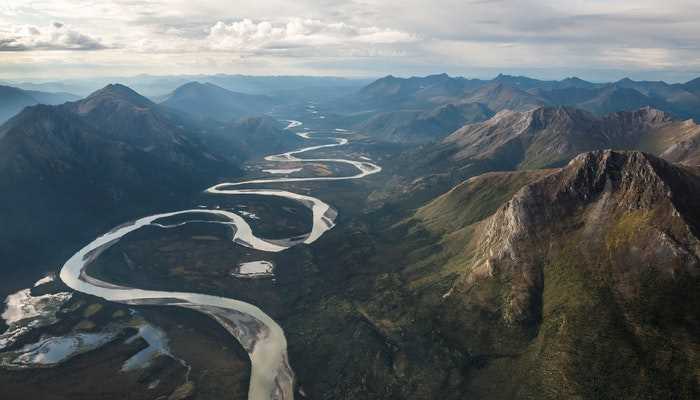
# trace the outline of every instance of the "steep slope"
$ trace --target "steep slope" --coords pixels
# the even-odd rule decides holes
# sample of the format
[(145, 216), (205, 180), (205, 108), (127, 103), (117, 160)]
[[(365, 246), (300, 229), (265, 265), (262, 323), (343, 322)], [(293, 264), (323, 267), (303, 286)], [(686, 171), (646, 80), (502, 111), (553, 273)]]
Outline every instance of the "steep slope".
[[(476, 363), (467, 370), (469, 378), (462, 390), (477, 398), (580, 398), (584, 399), (695, 398), (700, 392), (695, 372), (698, 368), (698, 288), (700, 284), (700, 211), (695, 203), (700, 193), (700, 176), (694, 171), (639, 152), (600, 151), (582, 154), (558, 171), (541, 173), (523, 172), (475, 178), (429, 204), (415, 215), (420, 225), (444, 238), (430, 253), (415, 249), (406, 274), (413, 291), (423, 298), (426, 313), (437, 313), (436, 327), (453, 350), (466, 352)], [(510, 193), (515, 195), (491, 197), (485, 219), (478, 221), (479, 215), (458, 219), (453, 225), (442, 214), (455, 212), (454, 206), (469, 207), (479, 204), (492, 191)]]
[(386, 141), (399, 142), (423, 142), (437, 140), (442, 138), (465, 124), (483, 121), (491, 117), (494, 113), (484, 105), (479, 103), (464, 103), (462, 104), (448, 104), (429, 111), (415, 111), (409, 110), (380, 113), (355, 126), (354, 129), (367, 134), (373, 138)]
[(175, 143), (185, 130), (184, 121), (126, 86), (119, 84), (110, 84), (77, 102), (65, 104), (63, 107), (81, 117), (84, 121), (98, 129), (107, 137), (130, 142), (146, 148), (158, 142), (166, 143), (168, 142)]
[(267, 96), (246, 94), (231, 91), (210, 83), (190, 82), (179, 87), (166, 97), (160, 104), (189, 114), (199, 118), (209, 118), (224, 122), (230, 121), (247, 116), (257, 116), (262, 115), (271, 110), (275, 103), (273, 99)]
[(696, 124), (693, 120), (688, 120), (683, 122), (666, 124), (655, 130), (654, 134), (644, 136), (641, 140), (638, 149), (656, 154), (669, 161), (698, 166), (700, 165), (700, 126)]
[(29, 91), (9, 86), (0, 86), (0, 123), (2, 123), (19, 112), (25, 107), (37, 104), (47, 104), (51, 105), (58, 104), (77, 99), (77, 97), (73, 95), (65, 93), (54, 93), (35, 91)]
[[(649, 108), (645, 108), (632, 112), (613, 113), (601, 118), (581, 110), (563, 107), (552, 108), (541, 108), (528, 112), (517, 112), (503, 111), (484, 123), (468, 125), (448, 136), (441, 146), (452, 151), (452, 161), (464, 163), (468, 160), (488, 161), (503, 169), (534, 168), (561, 165), (582, 152), (607, 148), (652, 150), (659, 155), (667, 151), (672, 154), (670, 147), (685, 141), (690, 148), (697, 129), (692, 122), (674, 121), (668, 114)], [(678, 151), (672, 161), (686, 161)], [(694, 152), (690, 150), (688, 156), (690, 161)]]

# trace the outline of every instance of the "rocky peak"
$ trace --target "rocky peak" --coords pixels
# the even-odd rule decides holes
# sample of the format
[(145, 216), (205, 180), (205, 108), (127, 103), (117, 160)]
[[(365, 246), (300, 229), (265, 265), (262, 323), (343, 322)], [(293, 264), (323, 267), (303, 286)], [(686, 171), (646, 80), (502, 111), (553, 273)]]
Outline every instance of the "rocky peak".
[[(645, 153), (604, 150), (580, 154), (558, 172), (547, 176), (522, 188), (493, 215), (481, 223), (476, 241), (476, 259), (466, 276), (464, 290), (468, 291), (479, 281), (499, 276), (511, 282), (508, 303), (504, 305), (504, 318), (511, 322), (533, 323), (538, 317), (539, 294), (543, 284), (543, 261), (574, 235), (583, 241), (580, 246), (583, 252), (589, 251), (593, 260), (600, 248), (612, 251), (602, 240), (637, 217), (640, 225), (631, 227), (645, 233), (625, 235), (624, 240), (633, 241), (627, 248), (635, 247), (641, 249), (657, 246), (653, 252), (635, 254), (635, 264), (623, 268), (641, 268), (645, 265), (668, 265), (672, 268), (695, 268), (699, 265), (700, 245), (696, 236), (699, 219), (698, 211), (686, 199), (700, 195), (700, 177), (687, 170)], [(611, 274), (624, 272), (611, 270)]]
[(556, 126), (569, 125), (575, 121), (592, 120), (596, 118), (593, 115), (583, 110), (571, 107), (560, 106), (558, 107), (540, 107), (529, 112), (530, 126), (533, 129), (543, 129), (549, 126)]

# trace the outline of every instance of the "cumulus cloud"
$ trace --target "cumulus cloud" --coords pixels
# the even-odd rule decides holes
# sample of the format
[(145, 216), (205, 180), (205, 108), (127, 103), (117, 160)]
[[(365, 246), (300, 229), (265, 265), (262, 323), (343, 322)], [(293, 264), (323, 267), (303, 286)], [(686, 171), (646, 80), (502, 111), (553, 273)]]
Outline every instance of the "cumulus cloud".
[(102, 44), (100, 40), (82, 33), (60, 22), (54, 22), (47, 26), (41, 27), (30, 25), (24, 25), (16, 26), (4, 31), (0, 31), (0, 51), (18, 51), (41, 50), (96, 50), (105, 48), (106, 46)]
[(380, 45), (385, 44), (406, 43), (416, 40), (416, 36), (406, 32), (373, 26), (361, 27), (341, 22), (329, 22), (313, 19), (292, 18), (285, 22), (276, 22), (265, 20), (255, 22), (249, 18), (230, 23), (218, 22), (210, 28), (207, 38), (208, 45), (213, 49), (219, 50), (246, 51), (265, 49), (288, 49), (309, 46), (313, 47), (336, 46), (342, 47), (363, 44), (370, 44)]

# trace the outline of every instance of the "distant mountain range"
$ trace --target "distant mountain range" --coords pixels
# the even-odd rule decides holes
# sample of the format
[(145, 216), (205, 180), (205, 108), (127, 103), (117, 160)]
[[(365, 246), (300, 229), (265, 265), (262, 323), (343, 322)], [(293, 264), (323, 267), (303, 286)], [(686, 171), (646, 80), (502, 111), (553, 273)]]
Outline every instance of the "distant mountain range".
[(193, 75), (154, 75), (143, 74), (134, 76), (119, 76), (88, 78), (76, 78), (42, 82), (6, 81), (0, 83), (28, 90), (36, 90), (52, 92), (68, 92), (83, 96), (89, 94), (111, 82), (120, 82), (136, 90), (147, 97), (157, 99), (190, 82), (210, 83), (235, 92), (260, 95), (272, 95), (282, 97), (288, 100), (307, 97), (318, 98), (326, 98), (330, 95), (348, 94), (359, 89), (373, 80), (369, 79), (352, 79), (336, 77), (296, 76), (256, 76), (231, 74)]
[(387, 110), (455, 102), (478, 102), (488, 105), (495, 113), (504, 109), (520, 111), (539, 106), (571, 106), (602, 114), (647, 106), (655, 107), (684, 118), (697, 117), (699, 112), (696, 107), (700, 104), (700, 93), (698, 80), (688, 82), (684, 84), (668, 84), (663, 82), (634, 81), (626, 79), (611, 83), (592, 83), (576, 78), (570, 78), (559, 81), (543, 81), (530, 78), (500, 75), (492, 80), (465, 79), (442, 74), (424, 77), (404, 78), (389, 76), (380, 79), (362, 89), (351, 98), (347, 99), (349, 103), (364, 103), (364, 107), (373, 107)]
[(54, 105), (64, 103), (64, 102), (77, 100), (80, 97), (67, 93), (60, 93), (46, 92), (31, 90), (24, 90), (10, 86), (4, 86), (0, 85), (0, 124), (19, 112), (25, 107), (40, 104)]
[[(639, 82), (625, 79), (612, 83), (592, 83), (576, 78), (570, 78), (559, 81), (545, 81), (524, 77), (501, 75), (492, 80), (468, 79), (441, 74), (424, 77), (400, 78), (389, 76), (379, 79), (355, 93), (340, 100), (335, 104), (337, 112), (362, 112), (380, 115), (384, 123), (377, 130), (377, 138), (386, 139), (386, 132), (392, 132), (391, 139), (400, 142), (405, 135), (408, 141), (415, 141), (414, 128), (405, 122), (408, 110), (414, 115), (420, 111), (425, 113), (448, 104), (459, 106), (476, 103), (486, 106), (487, 112), (481, 113), (482, 121), (503, 110), (526, 111), (541, 107), (565, 106), (585, 110), (599, 116), (620, 111), (628, 111), (646, 107), (659, 109), (674, 117), (684, 119), (700, 119), (700, 79), (681, 84), (669, 84), (662, 82)], [(429, 135), (423, 135), (426, 140), (452, 133), (447, 129), (437, 131), (433, 129)]]
[(360, 122), (353, 125), (354, 130), (364, 133), (368, 133), (371, 137), (381, 140), (393, 142), (421, 142), (437, 140), (445, 136), (445, 132), (451, 132), (467, 124), (486, 120), (492, 116), (493, 112), (486, 106), (480, 103), (468, 103), (454, 104), (450, 103), (427, 111), (415, 110), (407, 110), (377, 113)]
[(247, 116), (262, 115), (272, 110), (277, 102), (269, 96), (245, 94), (231, 91), (210, 83), (190, 82), (179, 87), (163, 98), (160, 104), (189, 114), (202, 119), (210, 118), (218, 121), (227, 122)]

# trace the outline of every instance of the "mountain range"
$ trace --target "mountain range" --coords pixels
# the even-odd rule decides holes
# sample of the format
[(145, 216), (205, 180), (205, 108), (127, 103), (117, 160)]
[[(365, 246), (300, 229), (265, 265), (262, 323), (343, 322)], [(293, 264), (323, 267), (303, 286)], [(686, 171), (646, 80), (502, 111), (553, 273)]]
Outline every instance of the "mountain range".
[(493, 116), (493, 112), (486, 106), (480, 103), (470, 103), (454, 104), (450, 103), (427, 111), (417, 110), (404, 110), (393, 112), (384, 112), (375, 114), (362, 121), (352, 125), (355, 130), (365, 133), (378, 140), (403, 143), (410, 142), (424, 142), (437, 140), (444, 137), (445, 132), (452, 132), (467, 124), (483, 121)]
[[(664, 82), (633, 81), (626, 79), (611, 83), (591, 83), (578, 78), (569, 78), (559, 81), (545, 81), (524, 77), (501, 75), (492, 80), (468, 79), (441, 74), (423, 77), (399, 78), (392, 76), (381, 78), (352, 95), (337, 101), (335, 110), (381, 115), (382, 120), (387, 121), (379, 131), (379, 139), (385, 139), (384, 134), (388, 131), (393, 132), (391, 140), (400, 141), (404, 135), (408, 137), (407, 141), (416, 141), (411, 125), (403, 123), (407, 113), (429, 112), (439, 107), (451, 104), (461, 108), (465, 104), (477, 103), (486, 107), (488, 112), (481, 113), (482, 121), (501, 111), (528, 111), (536, 108), (562, 106), (576, 108), (601, 116), (614, 112), (634, 110), (645, 107), (656, 108), (680, 119), (700, 119), (700, 85), (696, 80), (681, 84), (668, 84)], [(444, 128), (425, 137), (446, 136), (453, 132)], [(470, 122), (480, 122), (475, 119)]]
[(210, 83), (190, 82), (179, 87), (163, 98), (160, 104), (167, 107), (172, 108), (199, 118), (209, 118), (219, 121), (226, 122), (248, 116), (264, 114), (272, 109), (276, 103), (273, 98), (262, 95), (253, 95), (231, 91)]
[(600, 117), (583, 110), (567, 107), (542, 107), (525, 112), (501, 111), (487, 121), (465, 125), (440, 141), (426, 144), (415, 150), (412, 154), (403, 156), (402, 169), (414, 168), (416, 176), (431, 170), (434, 174), (448, 174), (458, 180), (470, 177), (483, 172), (558, 167), (568, 162), (582, 152), (605, 149), (640, 150), (652, 153), (674, 162), (697, 164), (700, 159), (700, 127), (691, 120), (677, 120), (667, 113), (647, 107), (632, 111), (617, 112)]
[(284, 134), (282, 122), (266, 117), (252, 117), (223, 124), (215, 123), (202, 124), (186, 115), (155, 103), (123, 85), (111, 84), (81, 100), (53, 106), (43, 105), (29, 106), (0, 127), (0, 189), (3, 194), (0, 204), (0, 216), (4, 225), (0, 251), (5, 259), (15, 260), (14, 264), (3, 268), (16, 268), (15, 263), (32, 265), (64, 255), (70, 248), (65, 241), (73, 243), (91, 237), (114, 224), (149, 210), (182, 203), (196, 193), (226, 177), (240, 176), (242, 161), (272, 149), (287, 150), (298, 144), (300, 139), (294, 135)]
[[(331, 143), (319, 133), (349, 138), (349, 146), (316, 148), (313, 167), (318, 174), (347, 174), (323, 161), (326, 157), (371, 160), (382, 166), (381, 173), (343, 182), (288, 183), (291, 190), (319, 197), (340, 209), (335, 226), (319, 241), (280, 252), (275, 279), (238, 280), (230, 275), (238, 257), (256, 257), (198, 227), (163, 238), (144, 236), (105, 253), (105, 264), (94, 267), (97, 274), (109, 273), (110, 261), (129, 264), (114, 275), (142, 284), (154, 276), (186, 292), (229, 294), (260, 307), (284, 328), (290, 362), (298, 379), (294, 390), (309, 398), (544, 399), (698, 399), (700, 278), (700, 126), (695, 123), (700, 79), (681, 84), (624, 80), (602, 84), (571, 78), (555, 82), (503, 75), (491, 80), (456, 78), (444, 74), (418, 78), (384, 77), (350, 94), (341, 90), (335, 103), (318, 105), (311, 100), (240, 91), (210, 81), (181, 84), (165, 98), (150, 99), (122, 84), (110, 84), (84, 98), (55, 105), (28, 103), (0, 127), (0, 268), (6, 283), (25, 273), (33, 283), (38, 272), (53, 271), (82, 245), (117, 224), (148, 214), (192, 207), (194, 199), (211, 184), (244, 178), (246, 161), (301, 147), (305, 141), (267, 112), (282, 108), (318, 134), (319, 143)], [(231, 337), (210, 320), (179, 311), (144, 307), (137, 317), (172, 322), (166, 330), (176, 357), (197, 359), (186, 368), (183, 389), (167, 389), (176, 398), (246, 397), (250, 363), (244, 348), (232, 348)], [(64, 376), (99, 377), (115, 373), (72, 367), (78, 365), (122, 365), (127, 353), (102, 353), (107, 347), (85, 353), (56, 367), (37, 369), (37, 380), (46, 377), (71, 394), (76, 384)], [(95, 333), (115, 320), (118, 307), (75, 293), (75, 308), (60, 311), (67, 328)], [(285, 230), (302, 215), (293, 203), (256, 199), (246, 211), (255, 232)], [(155, 363), (133, 374), (135, 388), (147, 387), (172, 373)], [(17, 372), (0, 375), (3, 382), (27, 377)], [(209, 264), (185, 263), (203, 253)], [(236, 364), (217, 363), (236, 352)], [(229, 365), (236, 365), (237, 379), (231, 379)]]

